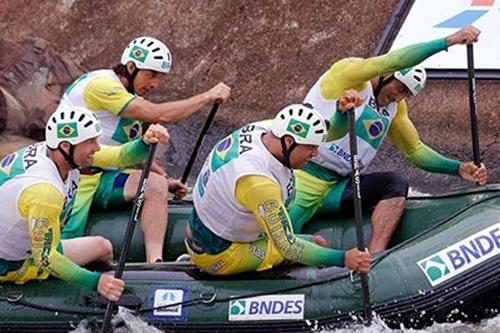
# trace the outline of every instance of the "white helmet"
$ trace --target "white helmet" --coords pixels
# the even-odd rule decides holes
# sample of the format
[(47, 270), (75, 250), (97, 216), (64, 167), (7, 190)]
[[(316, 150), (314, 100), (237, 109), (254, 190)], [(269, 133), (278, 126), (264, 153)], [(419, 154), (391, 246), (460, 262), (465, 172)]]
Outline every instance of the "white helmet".
[(412, 95), (416, 95), (422, 91), (425, 86), (426, 80), (426, 72), (423, 66), (419, 65), (412, 67), (401, 70), (394, 73), (395, 78), (402, 83), (408, 88)]
[(46, 126), (46, 143), (48, 147), (55, 149), (63, 142), (68, 142), (73, 145), (76, 145), (86, 140), (100, 136), (102, 132), (100, 121), (92, 111), (79, 107), (63, 106), (50, 117)]
[(328, 127), (327, 123), (324, 119), (323, 116), (310, 105), (300, 104), (292, 104), (282, 109), (273, 120), (272, 125), (272, 132), (276, 137), (281, 138), (286, 135), (293, 137), (296, 143), (299, 144), (319, 145), (325, 141)]
[(164, 73), (170, 72), (172, 60), (171, 53), (166, 45), (157, 39), (149, 37), (139, 37), (130, 42), (124, 51), (121, 58), (121, 64), (125, 65), (130, 61), (132, 61), (138, 69), (146, 69)]

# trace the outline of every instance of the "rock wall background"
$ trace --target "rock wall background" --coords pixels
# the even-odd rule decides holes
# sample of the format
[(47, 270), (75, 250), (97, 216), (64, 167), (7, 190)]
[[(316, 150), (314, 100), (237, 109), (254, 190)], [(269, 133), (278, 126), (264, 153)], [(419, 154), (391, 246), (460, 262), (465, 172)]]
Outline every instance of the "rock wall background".
[[(12, 1), (0, 0), (0, 15), (1, 47), (13, 41), (19, 46), (26, 45), (27, 38), (37, 38), (41, 44), (45, 42), (62, 58), (50, 64), (42, 62), (24, 84), (38, 87), (35, 93), (27, 96), (5, 86), (0, 79), (0, 88), (8, 92), (7, 97), (0, 95), (0, 123), (5, 125), (0, 141), (3, 150), (37, 139), (26, 129), (54, 107), (53, 98), (83, 69), (110, 68), (119, 61), (122, 50), (130, 40), (141, 35), (149, 35), (163, 40), (173, 52), (173, 70), (159, 90), (149, 97), (156, 101), (174, 100), (188, 97), (206, 90), (221, 80), (233, 87), (232, 99), (222, 106), (205, 141), (192, 173), (194, 177), (210, 148), (217, 140), (244, 123), (273, 116), (283, 105), (302, 100), (310, 86), (334, 61), (347, 56), (370, 57), (399, 0), (303, 1), (299, 0), (152, 0), (139, 2), (130, 0), (117, 1), (49, 0), (44, 1), (24, 0)], [(446, 155), (465, 160), (471, 159), (467, 85), (465, 80), (451, 81), (431, 81), (420, 96), (408, 100), (410, 114), (424, 142)], [(477, 81), (480, 142), (483, 159), (489, 168), (491, 181), (500, 182), (500, 168), (497, 164), (500, 151), (500, 81)], [(466, 183), (457, 178), (426, 173), (411, 167), (387, 141), (372, 166), (372, 170), (397, 169), (408, 176), (413, 187), (423, 191), (440, 192)], [(167, 163), (170, 174), (180, 176), (207, 114), (207, 109), (179, 124), (171, 126), (172, 144), (158, 154), (162, 163)], [(6, 99), (18, 105), (17, 122), (10, 121), (2, 109)], [(4, 66), (8, 52), (0, 48), (0, 78), (10, 70)], [(64, 75), (57, 76), (54, 64), (64, 63)]]

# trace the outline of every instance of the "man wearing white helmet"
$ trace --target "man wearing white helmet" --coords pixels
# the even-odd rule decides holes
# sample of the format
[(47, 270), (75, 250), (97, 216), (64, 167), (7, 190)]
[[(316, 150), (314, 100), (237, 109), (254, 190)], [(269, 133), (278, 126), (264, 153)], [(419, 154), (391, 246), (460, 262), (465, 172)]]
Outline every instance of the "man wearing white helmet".
[(344, 251), (327, 248), (323, 236), (295, 235), (286, 209), (294, 199), (294, 168), (299, 169), (311, 158), (317, 155), (318, 146), (325, 138), (327, 131), (327, 123), (317, 111), (306, 105), (294, 104), (286, 107), (277, 114), (273, 121), (256, 122), (243, 127), (217, 143), (207, 158), (196, 182), (193, 192), (194, 209), (186, 230), (186, 246), (193, 262), (202, 270), (215, 275), (225, 275), (251, 271), (261, 271), (276, 267), (286, 260), (308, 265), (345, 266), (356, 271), (367, 272), (370, 266), (370, 254), (356, 249)]
[[(332, 125), (327, 141), (320, 146), (318, 155), (302, 170), (297, 172), (297, 201), (290, 211), (295, 231), (299, 232), (314, 214), (320, 209), (333, 215), (352, 216), (354, 212), (353, 196), (350, 183), (351, 159), (348, 136), (346, 111), (355, 106), (356, 130), (361, 170), (365, 169), (375, 156), (383, 140), (387, 136), (409, 161), (418, 167), (427, 171), (458, 175), (463, 178), (484, 184), (486, 180), (486, 170), (483, 164), (479, 169), (472, 162), (464, 163), (442, 156), (421, 142), (414, 126), (408, 117), (405, 98), (419, 93), (425, 86), (426, 76), (424, 68), (418, 64), (432, 55), (453, 45), (477, 42), (480, 31), (470, 25), (447, 37), (425, 43), (415, 44), (388, 54), (368, 59), (352, 58), (343, 59), (333, 64), (329, 70), (321, 76), (308, 93), (304, 101), (310, 103), (326, 118), (331, 120)], [(408, 185), (404, 177), (394, 172), (376, 172), (369, 174), (362, 174), (360, 185), (363, 209), (371, 212), (372, 231), (369, 246), (370, 252), (379, 252), (386, 248), (403, 212), (408, 189)]]
[[(141, 98), (157, 88), (162, 78), (171, 70), (172, 56), (166, 45), (157, 39), (149, 37), (140, 37), (133, 40), (122, 53), (121, 63), (110, 70), (99, 70), (84, 74), (67, 89), (60, 103), (60, 107), (69, 105), (86, 107), (99, 115), (103, 128), (102, 143), (112, 145), (122, 144), (143, 135), (143, 122), (150, 123), (172, 124), (187, 118), (207, 104), (228, 99), (230, 94), (230, 88), (223, 83), (218, 84), (210, 90), (184, 100), (160, 103), (154, 103)], [(106, 209), (128, 205), (134, 197), (140, 177), (141, 170), (94, 170), (82, 176), (82, 181), (85, 185), (78, 192), (73, 215), (63, 232), (63, 238), (70, 238), (82, 236), (90, 209)], [(151, 180), (145, 193), (144, 208), (141, 217), (141, 223), (145, 238), (147, 262), (151, 262), (163, 259), (163, 244), (167, 226), (168, 212), (168, 191), (174, 192), (177, 198), (185, 197), (188, 188), (178, 180), (171, 178), (167, 179), (165, 171), (154, 162), (152, 169)]]
[(60, 230), (70, 214), (80, 178), (80, 169), (93, 165), (101, 167), (121, 167), (142, 162), (148, 153), (148, 143), (164, 142), (168, 141), (168, 132), (161, 125), (152, 125), (144, 137), (118, 147), (100, 146), (97, 140), (103, 131), (100, 122), (94, 113), (82, 108), (70, 107), (62, 108), (51, 116), (46, 127), (46, 141), (30, 145), (7, 156), (0, 162), (0, 192), (9, 194), (2, 197), (0, 201), (0, 282), (13, 282), (21, 284), (31, 280), (44, 280), (51, 274), (57, 277), (85, 288), (97, 291), (108, 299), (115, 301), (120, 297), (124, 286), (123, 281), (112, 276), (90, 271), (81, 267), (93, 261), (109, 262), (113, 255), (111, 242), (100, 236), (82, 237), (60, 242)]

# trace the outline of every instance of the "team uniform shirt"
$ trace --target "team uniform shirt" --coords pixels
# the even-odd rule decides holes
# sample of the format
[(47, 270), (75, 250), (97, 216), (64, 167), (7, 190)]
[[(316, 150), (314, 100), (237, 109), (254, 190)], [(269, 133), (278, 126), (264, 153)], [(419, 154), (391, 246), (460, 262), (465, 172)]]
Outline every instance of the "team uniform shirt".
[[(271, 129), (271, 121), (250, 124), (236, 131), (218, 143), (210, 153), (201, 171), (194, 188), (193, 197), (195, 211), (206, 231), (233, 243), (223, 252), (210, 255), (205, 253), (199, 254), (189, 251), (195, 264), (213, 274), (232, 274), (246, 271), (268, 269), (280, 263), (285, 259), (309, 265), (343, 265), (344, 252), (321, 247), (309, 241), (308, 237), (301, 239), (294, 234), (287, 210), (293, 201), (295, 193), (293, 171), (286, 167), (269, 152), (262, 141), (262, 135)], [(194, 230), (194, 237), (203, 248), (210, 248), (210, 240), (203, 243), (203, 239), (211, 240), (203, 235), (196, 235), (200, 228)]]
[(343, 59), (333, 65), (314, 85), (305, 98), (305, 102), (310, 103), (325, 117), (331, 120), (332, 126), (329, 131), (327, 141), (320, 146), (319, 154), (312, 162), (307, 165), (305, 170), (321, 179), (329, 181), (347, 176), (350, 172), (351, 157), (348, 138), (347, 117), (337, 110), (337, 101), (343, 94), (345, 90), (354, 89), (360, 93), (363, 99), (363, 104), (355, 109), (355, 128), (357, 136), (359, 157), (361, 170), (365, 169), (375, 156), (384, 139), (387, 135), (403, 154), (407, 158), (417, 166), (428, 171), (457, 174), (459, 162), (445, 158), (434, 151), (421, 142), (415, 129), (408, 116), (405, 102), (391, 103), (385, 107), (378, 107), (370, 80), (374, 78), (416, 65), (432, 55), (447, 48), (446, 40), (440, 39), (429, 42), (412, 45), (385, 55), (368, 59), (354, 58)]
[[(65, 220), (71, 212), (73, 203), (80, 178), (80, 171), (76, 169), (70, 170), (66, 179), (62, 179), (56, 164), (47, 155), (47, 148), (45, 142), (40, 142), (21, 149), (5, 157), (0, 163), (0, 192), (10, 194), (0, 200), (0, 260), (10, 262), (15, 261), (32, 260), (40, 271), (40, 276), (47, 277), (42, 271), (48, 272), (64, 280), (92, 289), (96, 289), (100, 274), (82, 268), (61, 254), (57, 248), (60, 241), (60, 232)], [(101, 150), (94, 155), (94, 164), (99, 167), (120, 166), (120, 162), (126, 165), (139, 162), (144, 159), (147, 153), (146, 145), (140, 139), (126, 145), (118, 147), (101, 146)], [(0, 277), (0, 281), (8, 281), (25, 282), (12, 275), (6, 278)], [(23, 272), (17, 272), (22, 280)]]
[[(67, 89), (61, 100), (59, 108), (66, 106), (84, 107), (95, 112), (101, 121), (103, 132), (99, 140), (102, 144), (117, 145), (125, 143), (140, 137), (143, 133), (143, 121), (122, 118), (120, 115), (127, 106), (131, 102), (137, 97), (127, 91), (116, 74), (111, 70), (96, 70), (82, 75)], [(123, 202), (123, 187), (116, 189), (117, 195), (113, 187), (116, 177), (123, 173), (127, 174), (129, 170), (118, 170), (114, 168), (103, 170), (93, 170), (82, 176), (73, 211), (62, 234), (63, 240), (83, 236), (89, 212), (92, 205), (96, 203), (95, 198), (99, 198), (98, 203), (103, 205), (99, 208), (105, 209), (109, 203)]]
[(235, 189), (238, 179), (246, 175), (262, 175), (274, 181), (281, 189), (283, 201), (289, 204), (293, 199), (294, 194), (293, 177), (293, 171), (283, 166), (267, 149), (260, 137), (270, 129), (270, 122), (259, 122), (245, 126), (219, 142), (209, 155), (194, 186), (193, 197), (194, 206), (201, 220), (207, 227), (217, 235), (232, 242), (251, 242), (264, 236), (264, 231), (256, 221), (253, 213), (241, 205), (235, 198)]
[(100, 142), (107, 145), (117, 145), (125, 143), (140, 137), (143, 133), (143, 121), (128, 119), (120, 116), (121, 113), (136, 96), (127, 91), (116, 74), (111, 70), (97, 70), (82, 75), (67, 89), (62, 98), (58, 109), (64, 106), (72, 106), (83, 107), (96, 112), (104, 132), (100, 138)]

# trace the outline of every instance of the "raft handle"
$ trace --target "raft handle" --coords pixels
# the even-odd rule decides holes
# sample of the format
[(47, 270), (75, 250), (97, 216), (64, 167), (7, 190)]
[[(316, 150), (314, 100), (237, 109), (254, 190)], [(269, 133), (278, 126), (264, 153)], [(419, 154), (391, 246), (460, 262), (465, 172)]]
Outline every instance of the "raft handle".
[[(200, 293), (200, 301), (204, 304), (209, 304), (214, 302), (217, 296), (216, 293), (203, 293), (204, 292)], [(211, 296), (209, 295), (211, 294)]]
[(24, 294), (22, 293), (18, 293), (12, 292), (7, 295), (7, 301), (10, 303), (18, 303), (24, 296)]

